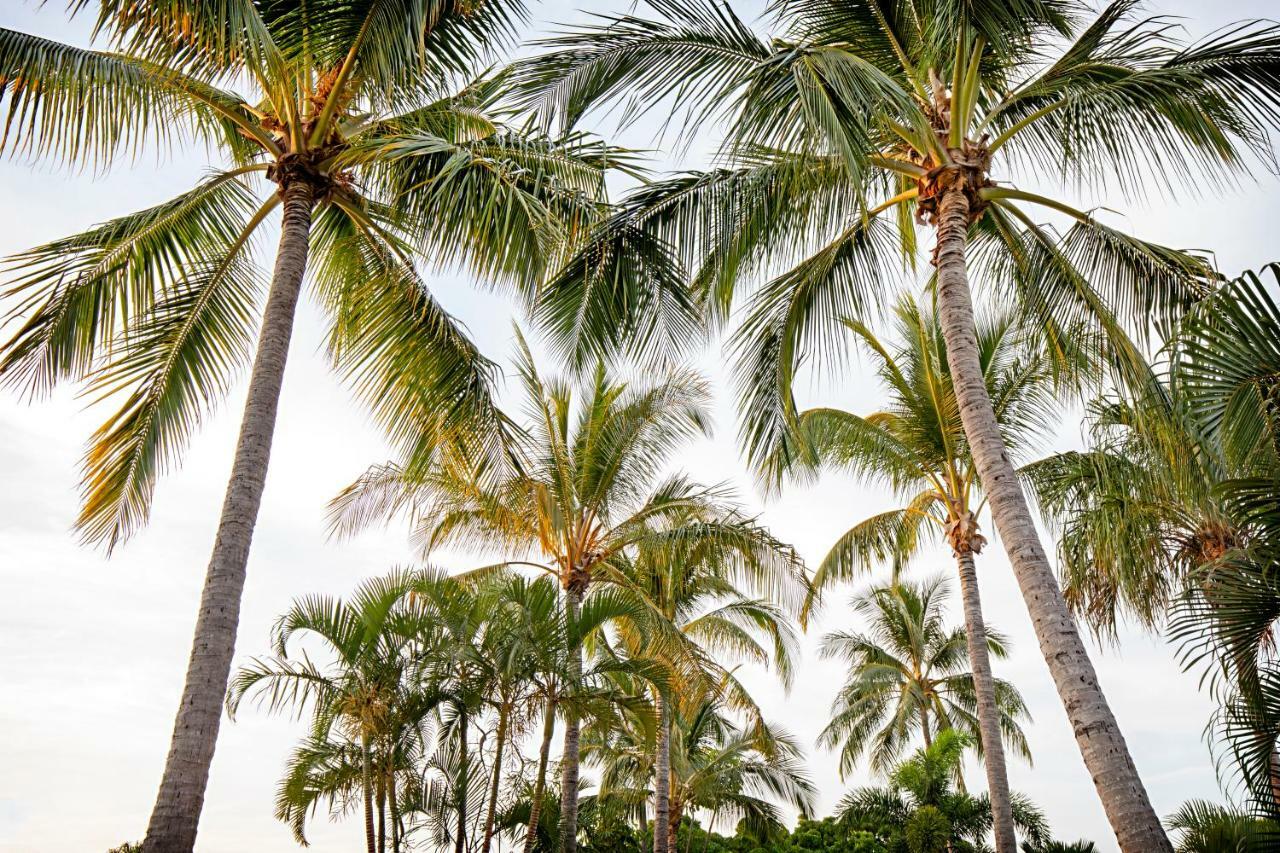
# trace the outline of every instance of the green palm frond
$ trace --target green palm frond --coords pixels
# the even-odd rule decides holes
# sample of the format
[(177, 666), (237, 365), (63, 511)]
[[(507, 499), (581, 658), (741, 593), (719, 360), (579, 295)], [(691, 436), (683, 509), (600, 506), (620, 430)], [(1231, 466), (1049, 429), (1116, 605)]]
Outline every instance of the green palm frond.
[(80, 234), (56, 240), (12, 256), (6, 263), (12, 277), (3, 295), (12, 302), (7, 318), (24, 318), (21, 326), (0, 351), (0, 373), (6, 383), (27, 387), (32, 393), (47, 393), (62, 379), (82, 379), (124, 338), (130, 325), (149, 314), (188, 273), (188, 267), (207, 268), (229, 255), (252, 223), (261, 203), (234, 171), (217, 173), (192, 190), (169, 201), (105, 223)]
[(1166, 18), (1134, 19), (1139, 3), (1123, 0), (1111, 3), (1054, 64), (1020, 86), (993, 111), (989, 125), (996, 133), (995, 145), (1028, 168), (1052, 171), (1071, 181), (1094, 187), (1113, 178), (1124, 192), (1142, 195), (1153, 181), (1170, 190), (1177, 185), (1194, 187), (1206, 179), (1228, 181), (1259, 156), (1270, 160), (1268, 135), (1280, 122), (1280, 102), (1275, 95), (1280, 78), (1280, 28), (1262, 23), (1242, 23), (1224, 28), (1195, 43), (1180, 47), (1171, 38), (1175, 23)]
[(86, 540), (105, 543), (108, 550), (135, 531), (147, 519), (157, 476), (177, 462), (190, 437), (250, 359), (256, 324), (255, 310), (264, 288), (259, 269), (251, 262), (249, 241), (264, 215), (275, 206), (269, 201), (250, 221), (224, 257), (198, 263), (191, 260), (177, 286), (137, 321), (87, 387), (89, 394), (107, 399), (121, 392), (129, 394), (122, 407), (95, 432), (85, 457), (84, 498), (77, 524)]
[(0, 151), (103, 168), (120, 155), (135, 157), (151, 142), (170, 143), (181, 134), (227, 148), (238, 161), (251, 159), (253, 147), (243, 134), (265, 142), (252, 109), (239, 97), (193, 77), (134, 56), (88, 50), (7, 29), (0, 29), (0, 102), (6, 116)]
[(736, 387), (743, 401), (742, 439), (750, 458), (757, 463), (778, 453), (787, 460), (797, 453), (789, 433), (796, 416), (792, 390), (796, 369), (807, 360), (836, 365), (843, 359), (837, 336), (845, 317), (865, 316), (875, 303), (895, 263), (897, 244), (891, 228), (878, 219), (854, 223), (832, 243), (789, 272), (770, 282), (755, 296), (743, 322), (730, 344), (737, 361)]
[(391, 438), (411, 460), (438, 447), (460, 444), (494, 457), (500, 453), (505, 424), (495, 405), (496, 367), (481, 355), (460, 325), (439, 305), (419, 275), (403, 242), (393, 233), (388, 212), (354, 199), (327, 208), (315, 225), (315, 283), (334, 320), (329, 337), (329, 351), (334, 364), (373, 410)]
[(593, 26), (547, 38), (537, 44), (548, 51), (514, 65), (513, 86), (519, 102), (535, 111), (545, 124), (571, 127), (607, 96), (625, 87), (637, 90), (624, 111), (624, 119), (636, 119), (657, 104), (670, 99), (701, 119), (718, 113), (745, 75), (770, 56), (770, 49), (728, 6), (700, 0), (659, 0), (649, 5), (670, 22), (630, 15), (599, 15)]

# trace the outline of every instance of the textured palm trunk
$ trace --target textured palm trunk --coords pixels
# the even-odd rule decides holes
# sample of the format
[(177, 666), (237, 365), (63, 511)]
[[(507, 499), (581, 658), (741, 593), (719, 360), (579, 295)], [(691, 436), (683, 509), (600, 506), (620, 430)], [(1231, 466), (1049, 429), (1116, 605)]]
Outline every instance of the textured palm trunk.
[(489, 853), (492, 843), (501, 775), (503, 754), (507, 735), (509, 712), (509, 707), (505, 700), (499, 710), (499, 717), (495, 739), (495, 745), (494, 764), (488, 802), (482, 848), (482, 853)]
[(683, 811), (683, 805), (677, 802), (672, 802), (666, 822), (667, 847), (671, 853), (678, 853), (678, 830)]
[(373, 791), (371, 757), (367, 738), (362, 744), (362, 782), (364, 809), (366, 844), (367, 853), (376, 853), (376, 842), (374, 822), (374, 814)]
[(457, 786), (456, 806), (457, 810), (455, 853), (464, 853), (466, 842), (467, 791), (469, 783), (469, 760), (467, 731), (469, 723), (465, 707), (459, 711), (459, 771)]
[(282, 189), (284, 197), (281, 235), (232, 468), (201, 599), (185, 681), (160, 786), (143, 843), (143, 853), (191, 853), (195, 843), (233, 657), (248, 555), (265, 483), (280, 393), (299, 295), (306, 268), (314, 191), (307, 181), (295, 180)]
[(380, 773), (377, 788), (377, 844), (379, 853), (386, 853), (386, 795), (385, 784), (383, 778)]
[(546, 788), (546, 775), (554, 732), (555, 718), (555, 702), (553, 696), (547, 702), (544, 719), (543, 733), (535, 782), (523, 853), (532, 853), (537, 837), (537, 829), (541, 816), (542, 806)]
[(669, 702), (665, 696), (658, 695), (659, 717), (655, 749), (654, 782), (653, 853), (669, 853), (672, 849), (669, 830), (671, 813), (670, 792), (670, 752), (671, 718)]
[(977, 581), (974, 554), (966, 548), (957, 555), (967, 639), (973, 678), (977, 714), (984, 755), (984, 763), (993, 818), (993, 830), (996, 853), (1017, 853), (999, 711)]
[[(559, 848), (562, 853), (576, 853), (578, 822), (579, 757), (580, 749), (580, 721), (576, 711), (571, 705), (565, 714), (566, 726), (561, 761), (561, 814)], [(576, 623), (584, 591), (573, 584), (566, 592), (566, 614), (571, 625)], [(582, 651), (580, 646), (571, 650), (569, 657), (569, 682), (572, 690), (577, 690), (582, 671)]]
[(403, 831), (401, 824), (401, 818), (397, 793), (397, 788), (394, 767), (389, 775), (388, 784), (389, 803), (391, 822), (392, 846), (393, 853), (400, 853), (400, 843)]
[(965, 433), (998, 531), (1006, 549), (1044, 656), (1074, 731), (1075, 737), (1123, 853), (1159, 853), (1172, 849), (1137, 772), (1124, 739), (1103, 694), (1075, 622), (1061, 594), (997, 424), (980, 365), (965, 255), (970, 211), (969, 197), (960, 189), (946, 189), (939, 202), (937, 221), (937, 301), (950, 367)]

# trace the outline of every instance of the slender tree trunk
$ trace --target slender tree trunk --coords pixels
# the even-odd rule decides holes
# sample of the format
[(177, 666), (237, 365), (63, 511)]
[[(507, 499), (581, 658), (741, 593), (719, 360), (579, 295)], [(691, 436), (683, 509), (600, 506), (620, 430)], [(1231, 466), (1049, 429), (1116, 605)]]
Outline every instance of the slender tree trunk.
[(482, 853), (489, 853), (494, 833), (494, 824), (496, 816), (496, 808), (499, 791), (504, 748), (507, 734), (509, 711), (508, 703), (504, 700), (499, 710), (499, 717), (496, 734), (494, 765), (488, 803), (482, 848)]
[(546, 775), (554, 732), (556, 706), (554, 696), (549, 696), (545, 713), (542, 739), (530, 813), (523, 850), (523, 853), (531, 853), (536, 842), (538, 824), (541, 817), (542, 803), (545, 796), (546, 782)]
[(1017, 853), (999, 711), (977, 581), (974, 554), (966, 548), (957, 554), (957, 560), (979, 728), (984, 754), (983, 758), (993, 816), (993, 830), (996, 853)]
[(949, 187), (939, 200), (937, 228), (937, 303), (963, 426), (997, 529), (1005, 545), (1044, 656), (1076, 736), (1076, 740), (1122, 850), (1126, 853), (1159, 853), (1172, 849), (1139, 777), (1123, 737), (1099, 685), (1096, 674), (1039, 539), (1033, 519), (999, 431), (979, 360), (965, 256), (970, 207), (965, 191)]
[(922, 731), (925, 750), (932, 746), (932, 737), (929, 711), (926, 699), (926, 704), (921, 706), (920, 710)]
[[(559, 853), (576, 853), (578, 822), (579, 757), (580, 747), (580, 721), (577, 713), (572, 705), (567, 708), (565, 733), (561, 761), (561, 812)], [(571, 690), (577, 690), (582, 673), (582, 649), (579, 645), (569, 651), (569, 682)], [(570, 624), (576, 623), (584, 591), (573, 584), (566, 592), (566, 614)]]
[(671, 715), (668, 697), (658, 694), (659, 716), (655, 753), (654, 771), (654, 788), (653, 847), (654, 853), (670, 853), (672, 849), (669, 833), (671, 812), (670, 791), (670, 755)]
[(682, 804), (673, 801), (670, 806), (666, 822), (667, 846), (670, 853), (678, 853), (678, 829), (682, 815), (683, 808)]
[(702, 853), (707, 853), (710, 839), (716, 817), (716, 811), (713, 809), (710, 814), (707, 826), (702, 849)]
[(379, 853), (386, 853), (386, 795), (385, 782), (380, 773), (377, 788), (377, 840)]
[(459, 713), (459, 767), (456, 802), (457, 812), (457, 836), (455, 840), (455, 853), (464, 853), (466, 842), (466, 834), (467, 790), (469, 782), (469, 762), (467, 729), (468, 725), (468, 716), (464, 706)]
[(371, 759), (367, 737), (362, 743), (362, 782), (365, 818), (365, 829), (367, 853), (376, 853), (376, 841), (374, 823), (374, 814), (373, 791)]
[(282, 231), (232, 468), (201, 599), (183, 692), (161, 781), (143, 844), (143, 853), (192, 853), (216, 742), (234, 649), (250, 544), (264, 488), (279, 399), (298, 298), (307, 263), (313, 189), (305, 180), (294, 180), (284, 188)]
[(400, 844), (403, 833), (397, 793), (397, 789), (394, 766), (388, 780), (389, 805), (390, 809), (392, 841), (392, 853), (400, 853)]

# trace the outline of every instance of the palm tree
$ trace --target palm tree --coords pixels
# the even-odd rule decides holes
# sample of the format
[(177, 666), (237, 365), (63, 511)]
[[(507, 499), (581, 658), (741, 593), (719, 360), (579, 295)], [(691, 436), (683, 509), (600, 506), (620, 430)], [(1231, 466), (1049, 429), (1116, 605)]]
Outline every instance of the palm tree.
[(1183, 804), (1177, 812), (1168, 819), (1169, 828), (1178, 834), (1177, 853), (1215, 853), (1229, 850), (1238, 853), (1261, 853), (1275, 849), (1275, 845), (1280, 839), (1280, 823), (1260, 819), (1235, 809), (1193, 799)]
[[(1204, 260), (1136, 239), (1072, 205), (1012, 185), (1019, 173), (1091, 189), (1116, 186), (1125, 194), (1223, 184), (1269, 153), (1269, 131), (1280, 122), (1280, 27), (1246, 22), (1186, 45), (1162, 18), (1141, 19), (1137, 0), (1116, 0), (1097, 13), (1081, 0), (1026, 0), (980, 4), (950, 0), (922, 7), (893, 0), (779, 0), (771, 5), (780, 32), (763, 39), (716, 0), (651, 1), (658, 19), (622, 14), (544, 42), (551, 51), (517, 65), (516, 85), (547, 122), (570, 127), (594, 107), (628, 94), (628, 118), (661, 105), (689, 135), (728, 128), (719, 152), (726, 167), (644, 186), (600, 229), (585, 256), (647, 239), (677, 251), (712, 315), (726, 316), (739, 283), (764, 279), (735, 338), (747, 450), (755, 462), (795, 452), (793, 378), (804, 360), (841, 363), (835, 331), (847, 316), (869, 316), (902, 266), (913, 269), (918, 247), (917, 221), (935, 228), (936, 303), (970, 452), (1081, 751), (1123, 851), (1170, 850), (1039, 539), (984, 382), (974, 324), (968, 268), (1057, 342), (1080, 319), (1104, 332), (1110, 361), (1126, 382), (1147, 378), (1138, 350), (1124, 333), (1171, 320), (1202, 291), (1209, 271)], [(573, 321), (572, 304), (596, 313), (605, 291), (584, 263), (542, 299), (543, 315), (567, 352), (589, 355), (615, 350), (612, 339)], [(1035, 208), (1072, 222), (1063, 234), (1035, 221)]]
[[(733, 675), (715, 658), (725, 656), (776, 668), (788, 688), (798, 644), (784, 609), (765, 599), (748, 597), (739, 583), (796, 605), (807, 584), (802, 565), (792, 548), (784, 545), (755, 523), (731, 510), (710, 519), (701, 512), (659, 535), (641, 542), (619, 578), (607, 573), (602, 578), (638, 595), (648, 604), (647, 616), (657, 622), (652, 631), (660, 644), (655, 651), (674, 672), (671, 692), (658, 691), (659, 725), (653, 763), (654, 821), (654, 853), (674, 853), (677, 833), (683, 809), (680, 798), (672, 799), (671, 726), (678, 707), (701, 708), (713, 692), (719, 692), (760, 721), (759, 709)], [(623, 642), (636, 654), (646, 641), (623, 623), (618, 628)]]
[[(229, 716), (233, 717), (246, 697), (255, 696), (273, 713), (292, 708), (297, 714), (312, 706), (311, 734), (308, 743), (295, 752), (278, 800), (277, 815), (290, 824), (298, 841), (305, 841), (303, 829), (307, 811), (322, 795), (331, 799), (355, 783), (355, 772), (363, 800), (367, 853), (385, 849), (385, 807), (388, 794), (393, 802), (393, 836), (395, 823), (394, 786), (384, 784), (394, 776), (396, 754), (422, 735), (417, 722), (442, 699), (434, 689), (422, 690), (407, 674), (412, 662), (413, 633), (404, 631), (398, 605), (414, 580), (410, 574), (399, 573), (364, 582), (348, 602), (317, 596), (301, 599), (278, 621), (273, 638), (274, 656), (253, 659), (233, 679), (226, 701)], [(290, 643), (301, 636), (320, 640), (332, 659), (326, 664), (318, 664), (305, 652), (290, 656)], [(329, 777), (318, 785), (317, 774)], [(382, 829), (375, 832), (375, 814)]]
[[(958, 569), (980, 739), (994, 815), (996, 850), (1016, 850), (999, 709), (990, 663), (974, 559), (985, 543), (976, 520), (982, 508), (980, 485), (968, 452), (939, 324), (913, 302), (903, 301), (896, 310), (899, 345), (891, 349), (863, 324), (848, 320), (890, 396), (886, 408), (865, 417), (832, 408), (810, 409), (799, 414), (797, 431), (810, 452), (794, 459), (785, 474), (800, 476), (824, 467), (843, 469), (863, 479), (884, 481), (902, 497), (905, 505), (858, 522), (835, 543), (813, 577), (814, 596), (834, 581), (844, 580), (887, 559), (896, 572), (921, 549), (943, 537), (950, 544)], [(982, 371), (1008, 446), (1015, 452), (1024, 449), (1045, 425), (1052, 410), (1050, 359), (1035, 352), (1008, 313), (977, 326)]]
[[(334, 500), (334, 529), (344, 534), (383, 517), (409, 512), (426, 550), (450, 543), (504, 555), (495, 568), (530, 566), (557, 576), (564, 590), (566, 622), (575, 623), (594, 576), (619, 570), (629, 550), (646, 541), (673, 536), (672, 530), (701, 514), (714, 515), (722, 497), (716, 490), (701, 488), (678, 476), (659, 481), (661, 469), (677, 449), (707, 429), (708, 388), (700, 376), (678, 370), (649, 385), (635, 386), (613, 381), (602, 366), (583, 387), (580, 403), (569, 383), (543, 380), (523, 339), (519, 338), (519, 374), (531, 420), (515, 450), (516, 463), (498, 470), (466, 453), (440, 453), (428, 471), (390, 463), (373, 469)], [(567, 853), (575, 850), (580, 719), (569, 705), (561, 764), (562, 843)], [(581, 651), (570, 653), (569, 684), (582, 680)]]
[[(9, 118), (1, 146), (9, 152), (102, 169), (157, 142), (208, 145), (226, 161), (213, 175), (176, 198), (21, 253), (11, 260), (7, 317), (20, 325), (0, 351), (3, 381), (42, 393), (63, 379), (88, 379), (88, 394), (124, 401), (93, 437), (85, 459), (84, 502), (77, 524), (85, 539), (112, 547), (146, 521), (157, 475), (177, 462), (187, 441), (253, 356), (246, 405), (198, 616), (188, 670), (163, 777), (143, 847), (149, 853), (192, 850), (230, 669), (247, 557), (262, 495), (296, 306), (308, 274), (315, 297), (331, 317), (330, 356), (398, 441), (425, 436), (493, 440), (477, 423), (492, 407), (493, 368), (432, 296), (410, 257), (416, 247), (435, 263), (467, 265), (481, 277), (530, 293), (585, 224), (602, 213), (603, 171), (617, 162), (614, 151), (578, 135), (559, 140), (503, 127), (493, 109), (499, 80), (468, 81), (512, 36), (524, 10), (520, 0), (477, 3), (416, 0), (391, 13), (380, 3), (325, 0), (299, 5), (233, 0), (223, 2), (102, 0), (95, 29), (115, 50), (92, 50), (0, 29), (0, 94)], [(281, 212), (281, 237), (269, 283), (252, 247), (278, 208)], [(254, 88), (245, 96), (225, 87), (233, 82)]]
[[(951, 784), (969, 741), (968, 736), (953, 730), (941, 732), (933, 743), (919, 750), (892, 771), (887, 788), (860, 788), (845, 796), (837, 808), (837, 817), (844, 826), (871, 832), (889, 849), (904, 849), (919, 853), (965, 853), (987, 849), (983, 843), (993, 823), (989, 800), (953, 790)], [(1037, 845), (1047, 842), (1047, 827), (1043, 815), (1026, 798), (1013, 795), (1014, 818), (1024, 836)]]
[[(550, 751), (557, 712), (571, 708), (580, 718), (600, 720), (602, 725), (617, 725), (628, 716), (647, 720), (649, 709), (618, 687), (618, 679), (628, 677), (642, 680), (654, 674), (654, 662), (643, 658), (596, 655), (586, 660), (578, 683), (569, 682), (570, 659), (587, 641), (618, 621), (643, 619), (647, 613), (642, 603), (613, 589), (600, 589), (586, 596), (573, 623), (567, 622), (554, 579), (545, 577), (529, 580), (515, 574), (488, 579), (483, 583), (494, 605), (486, 630), (484, 648), (501, 650), (493, 658), (502, 677), (491, 700), (498, 705), (495, 750), (482, 847), (490, 845), (497, 825), (497, 800), (505, 738), (515, 723), (534, 719), (540, 710), (542, 721), (539, 751), (526, 826), (525, 850), (533, 849), (545, 787)], [(511, 683), (504, 688), (501, 681), (505, 679)]]
[(1194, 580), (1210, 573), (1244, 541), (1245, 531), (1223, 497), (1221, 484), (1244, 471), (1232, 465), (1196, 423), (1179, 391), (1164, 383), (1154, 383), (1142, 397), (1111, 395), (1091, 402), (1086, 414), (1091, 440), (1088, 449), (1057, 454), (1024, 467), (1042, 511), (1058, 530), (1060, 567), (1065, 598), (1073, 611), (1098, 633), (1113, 635), (1119, 619), (1126, 617), (1153, 630), (1162, 627), (1170, 608)]
[(1174, 383), (1208, 446), (1218, 453), (1229, 476), (1213, 484), (1234, 537), (1206, 556), (1216, 557), (1197, 569), (1176, 609), (1173, 634), (1183, 643), (1186, 664), (1204, 663), (1221, 703), (1214, 726), (1232, 754), (1232, 769), (1259, 815), (1280, 821), (1280, 668), (1275, 659), (1275, 626), (1280, 618), (1280, 588), (1275, 575), (1280, 558), (1280, 414), (1276, 408), (1276, 377), (1280, 361), (1275, 336), (1280, 333), (1280, 310), (1274, 289), (1280, 270), (1272, 264), (1268, 278), (1251, 272), (1225, 285), (1188, 318), (1174, 344)]
[[(724, 696), (712, 694), (682, 710), (678, 705), (670, 713), (671, 729), (669, 771), (671, 814), (667, 828), (655, 818), (654, 835), (672, 833), (686, 813), (699, 808), (717, 818), (742, 821), (755, 832), (766, 832), (782, 825), (783, 816), (778, 806), (783, 802), (808, 817), (812, 810), (818, 791), (805, 774), (798, 747), (785, 733), (757, 718), (744, 727), (736, 724), (725, 715)], [(651, 743), (631, 726), (612, 729), (590, 728), (586, 754), (601, 767), (602, 780), (600, 796), (630, 806), (633, 813), (642, 813), (644, 803), (652, 797), (656, 759)], [(673, 838), (669, 850), (676, 851)]]
[[(947, 629), (942, 610), (949, 591), (945, 579), (936, 578), (915, 585), (904, 581), (872, 589), (853, 600), (854, 611), (868, 620), (869, 633), (832, 632), (823, 637), (822, 656), (847, 661), (850, 671), (832, 706), (833, 718), (819, 736), (819, 744), (841, 748), (841, 775), (851, 774), (861, 756), (868, 755), (873, 771), (889, 773), (917, 733), (928, 748), (942, 731), (955, 728), (981, 747), (976, 702), (973, 674), (968, 669), (968, 644), (964, 629)], [(1001, 736), (1023, 757), (1030, 758), (1020, 721), (1027, 719), (1026, 707), (1018, 691), (1008, 682), (993, 679)], [(987, 631), (988, 653), (1001, 659), (1008, 653), (1003, 639), (994, 631)]]

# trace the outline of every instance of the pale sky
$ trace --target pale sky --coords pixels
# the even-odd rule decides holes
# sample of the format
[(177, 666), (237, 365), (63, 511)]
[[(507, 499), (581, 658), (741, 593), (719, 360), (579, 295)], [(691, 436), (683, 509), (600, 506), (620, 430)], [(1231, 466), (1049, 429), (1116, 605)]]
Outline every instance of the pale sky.
[[(0, 392), (0, 795), (0, 853), (89, 853), (141, 838), (159, 778), (185, 669), (198, 598), (228, 471), (244, 390), (243, 381), (193, 441), (181, 469), (160, 481), (150, 526), (111, 557), (78, 545), (71, 529), (77, 507), (78, 467), (85, 440), (108, 412), (87, 408), (70, 387), (32, 404), (10, 392)], [(413, 559), (402, 529), (379, 531), (340, 545), (326, 540), (321, 519), (326, 501), (370, 464), (388, 458), (377, 428), (323, 364), (321, 319), (305, 305), (294, 338), (267, 487), (249, 566), (236, 660), (267, 651), (268, 628), (294, 597), (310, 593), (347, 594), (359, 580)], [(1126, 629), (1118, 646), (1093, 649), (1100, 677), (1158, 811), (1165, 816), (1191, 797), (1221, 798), (1203, 731), (1212, 706), (1163, 641)], [(979, 569), (987, 620), (1012, 638), (1014, 651), (995, 671), (1022, 689), (1035, 720), (1027, 730), (1036, 766), (1013, 761), (1010, 783), (1044, 808), (1058, 837), (1094, 839), (1105, 852), (1116, 848), (1042, 659), (1007, 562), (996, 541), (982, 556)], [(95, 177), (0, 160), (0, 254), (5, 255), (171, 197), (187, 188), (204, 173), (200, 151), (150, 159)], [(236, 723), (224, 722), (199, 835), (201, 853), (295, 850), (288, 828), (272, 819), (272, 800), (285, 755), (303, 730), (299, 724), (245, 707)], [(734, 448), (733, 404), (716, 351), (702, 362), (718, 386), (718, 437), (690, 446), (678, 465), (705, 482), (734, 481), (775, 532), (814, 563), (850, 523), (887, 508), (892, 497), (835, 477), (765, 504), (754, 492)], [(1273, 176), (1261, 173), (1256, 184), (1209, 198), (1129, 204), (1119, 197), (1077, 199), (1082, 206), (1105, 206), (1140, 236), (1179, 247), (1212, 250), (1228, 274), (1280, 258), (1273, 236), (1279, 213)], [(857, 627), (844, 602), (852, 588), (834, 592), (823, 618), (805, 640), (805, 659), (789, 697), (766, 676), (749, 676), (767, 713), (804, 743), (825, 814), (849, 787), (873, 781), (864, 774), (841, 782), (834, 756), (812, 747), (842, 674), (838, 665), (817, 660), (815, 649), (823, 629)], [(511, 306), (457, 276), (435, 275), (435, 291), (492, 357), (509, 355)], [(1152, 10), (1189, 16), (1185, 25), (1195, 36), (1239, 18), (1275, 15), (1273, 0), (1156, 0)], [(86, 20), (67, 24), (59, 3), (3, 0), (0, 25), (80, 42), (85, 38)], [(863, 412), (874, 409), (878, 390), (856, 369), (810, 396)], [(627, 0), (557, 0), (534, 5), (534, 28), (576, 19), (579, 9), (624, 10)], [(315, 851), (358, 850), (359, 820), (332, 825), (321, 815), (310, 830)], [(918, 562), (917, 575), (953, 571), (942, 548)], [(652, 122), (615, 139), (641, 148), (652, 144)], [(1054, 450), (1080, 445), (1079, 425), (1065, 424)], [(734, 1), (742, 16), (754, 19), (762, 3)], [(456, 554), (452, 568), (475, 566), (475, 557)], [(970, 768), (972, 787), (985, 786), (979, 770)]]

